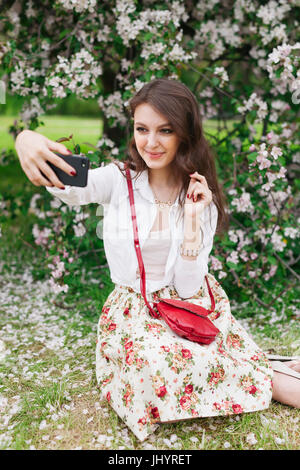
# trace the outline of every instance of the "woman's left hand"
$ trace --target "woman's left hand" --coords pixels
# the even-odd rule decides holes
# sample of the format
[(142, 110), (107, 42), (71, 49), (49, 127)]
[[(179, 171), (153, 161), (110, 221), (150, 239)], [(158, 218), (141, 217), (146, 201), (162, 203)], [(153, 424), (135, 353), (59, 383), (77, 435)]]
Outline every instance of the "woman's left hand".
[(199, 215), (205, 208), (207, 206), (211, 203), (212, 199), (212, 193), (208, 186), (207, 182), (205, 177), (201, 175), (197, 172), (190, 175), (191, 179), (187, 192), (187, 195), (184, 207), (185, 216), (192, 218)]

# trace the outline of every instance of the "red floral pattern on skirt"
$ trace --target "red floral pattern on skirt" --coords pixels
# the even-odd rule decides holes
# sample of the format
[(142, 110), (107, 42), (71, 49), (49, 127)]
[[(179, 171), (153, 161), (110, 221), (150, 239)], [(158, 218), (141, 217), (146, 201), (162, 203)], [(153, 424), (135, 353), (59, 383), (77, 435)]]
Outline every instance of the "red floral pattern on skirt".
[[(116, 286), (107, 299), (102, 309), (98, 324), (96, 355), (96, 374), (102, 398), (107, 400), (116, 412), (136, 436), (142, 441), (155, 431), (159, 422), (163, 422), (193, 418), (253, 412), (268, 408), (272, 397), (272, 386), (273, 370), (266, 356), (232, 315), (228, 298), (221, 286), (212, 275), (208, 273), (207, 277), (215, 299), (216, 309), (209, 317), (220, 331), (214, 342), (209, 345), (200, 345), (177, 336), (165, 323), (162, 319), (154, 319), (150, 316), (142, 295), (125, 286)], [(210, 298), (206, 285), (188, 301), (206, 308), (210, 308)], [(159, 297), (181, 299), (173, 287), (169, 286), (147, 296), (148, 301), (156, 301)]]

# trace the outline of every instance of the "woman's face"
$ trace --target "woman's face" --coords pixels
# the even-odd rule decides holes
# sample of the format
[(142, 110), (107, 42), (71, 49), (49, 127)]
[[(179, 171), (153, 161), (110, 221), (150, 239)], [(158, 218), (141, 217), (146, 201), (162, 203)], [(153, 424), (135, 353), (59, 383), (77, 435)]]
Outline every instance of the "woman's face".
[(173, 160), (180, 142), (179, 137), (177, 136), (165, 117), (153, 109), (150, 104), (145, 103), (138, 106), (137, 107), (134, 114), (134, 136), (137, 149), (139, 153), (149, 168), (158, 169), (168, 166)]

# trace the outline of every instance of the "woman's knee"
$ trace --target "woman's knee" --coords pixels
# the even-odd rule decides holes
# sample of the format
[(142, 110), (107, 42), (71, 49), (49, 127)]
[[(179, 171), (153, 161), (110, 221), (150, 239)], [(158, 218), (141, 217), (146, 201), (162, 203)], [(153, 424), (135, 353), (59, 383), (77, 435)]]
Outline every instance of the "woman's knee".
[(273, 380), (273, 387), (272, 398), (275, 400), (284, 404), (292, 406), (296, 408), (300, 408), (300, 380), (296, 378), (274, 371)]

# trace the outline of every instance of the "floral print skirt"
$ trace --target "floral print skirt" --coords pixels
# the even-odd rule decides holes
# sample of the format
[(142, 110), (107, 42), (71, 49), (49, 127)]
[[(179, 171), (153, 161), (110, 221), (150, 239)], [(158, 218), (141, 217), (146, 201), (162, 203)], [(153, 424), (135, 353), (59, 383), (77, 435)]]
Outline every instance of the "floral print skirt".
[[(104, 303), (98, 324), (96, 352), (96, 376), (102, 398), (107, 400), (115, 411), (141, 442), (157, 429), (159, 423), (196, 418), (253, 412), (268, 408), (272, 397), (272, 385), (273, 371), (271, 365), (263, 351), (259, 348), (231, 313), (228, 297), (213, 275), (208, 273), (207, 278), (215, 299), (216, 309), (208, 317), (220, 331), (214, 341), (208, 345), (201, 345), (180, 337), (171, 330), (163, 320), (151, 317), (142, 295), (127, 286), (116, 285)], [(181, 299), (173, 286), (168, 286), (146, 295), (149, 302), (162, 298)], [(203, 287), (188, 301), (210, 310), (211, 302), (205, 281)]]

